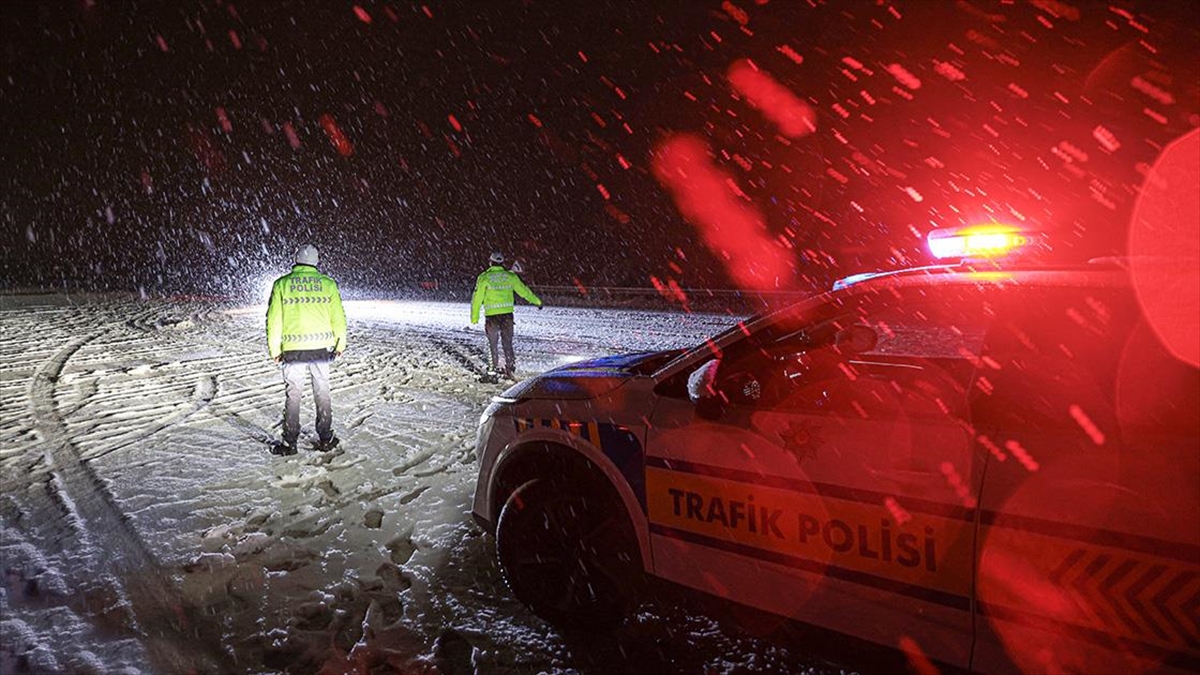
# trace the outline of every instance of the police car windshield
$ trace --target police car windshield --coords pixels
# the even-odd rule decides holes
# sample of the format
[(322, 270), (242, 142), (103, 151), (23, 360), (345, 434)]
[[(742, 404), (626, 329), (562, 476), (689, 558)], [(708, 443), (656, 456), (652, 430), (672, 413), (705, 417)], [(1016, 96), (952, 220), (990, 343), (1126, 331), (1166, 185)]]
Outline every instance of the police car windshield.
[(876, 346), (867, 353), (894, 356), (961, 357), (965, 354), (978, 354), (983, 337), (980, 316), (985, 310), (984, 289), (975, 282), (941, 284), (932, 294), (929, 285), (863, 287), (822, 294), (771, 313), (760, 315), (741, 321), (685, 354), (681, 359), (701, 360), (730, 352), (803, 352), (833, 344), (839, 331), (854, 325), (865, 325), (875, 330), (878, 338)]
[[(837, 313), (841, 306), (841, 302), (830, 303), (831, 298), (837, 297), (829, 293), (824, 293), (775, 310), (757, 314), (738, 321), (728, 328), (685, 352), (679, 359), (689, 359), (701, 352), (711, 354), (715, 348), (721, 349), (748, 336), (754, 336), (764, 330), (773, 329), (772, 336), (777, 337), (777, 331), (790, 329), (794, 331), (807, 324), (829, 320)], [(757, 339), (765, 338), (771, 340), (766, 336), (761, 336)]]

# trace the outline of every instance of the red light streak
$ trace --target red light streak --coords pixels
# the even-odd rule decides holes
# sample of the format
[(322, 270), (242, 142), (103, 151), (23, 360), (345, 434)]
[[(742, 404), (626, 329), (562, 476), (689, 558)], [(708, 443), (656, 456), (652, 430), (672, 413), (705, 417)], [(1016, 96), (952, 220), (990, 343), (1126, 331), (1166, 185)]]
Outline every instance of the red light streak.
[(728, 272), (739, 287), (766, 290), (789, 286), (792, 275), (791, 261), (766, 232), (766, 226), (761, 214), (730, 193), (725, 181), (732, 179), (716, 167), (703, 141), (691, 136), (677, 136), (661, 144), (656, 150), (653, 162), (654, 175), (670, 192), (683, 216), (699, 230), (703, 241), (710, 250), (724, 259)]
[(803, 63), (803, 56), (795, 51), (790, 45), (778, 45), (776, 50), (798, 65)]
[(1168, 119), (1162, 114), (1148, 107), (1143, 109), (1143, 114), (1158, 123), (1164, 125), (1168, 124)]
[(1005, 443), (1005, 447), (1029, 472), (1035, 472), (1039, 470), (1040, 466), (1037, 461), (1033, 459), (1026, 449), (1017, 440), (1010, 440)]
[(909, 664), (917, 675), (939, 675), (940, 671), (932, 662), (913, 638), (907, 635), (899, 637), (899, 647), (905, 654)]
[(887, 507), (893, 518), (898, 524), (902, 525), (912, 520), (912, 516), (899, 503), (894, 497), (888, 496), (884, 501), (885, 506)]
[(650, 281), (658, 293), (663, 297), (674, 302), (678, 302), (687, 311), (688, 299), (686, 294), (674, 279), (669, 279), (665, 282), (661, 281), (655, 276), (651, 276)]
[(1105, 151), (1110, 152), (1114, 152), (1121, 147), (1121, 144), (1113, 133), (1102, 125), (1098, 125), (1093, 131), (1093, 136)]
[(937, 61), (935, 67), (935, 72), (948, 80), (953, 82), (965, 80), (966, 76), (964, 72), (948, 62)]
[(232, 130), (232, 126), (224, 108), (222, 107), (217, 107), (215, 111), (218, 121), (222, 129), (226, 133), (230, 133)]
[(301, 144), (300, 140), (291, 122), (284, 122), (282, 126), (285, 136), (293, 149), (298, 149)]
[(1081, 407), (1076, 404), (1069, 405), (1069, 413), (1076, 422), (1089, 436), (1095, 444), (1099, 446), (1104, 445), (1106, 439), (1105, 435), (1082, 409)]
[(203, 129), (188, 126), (188, 141), (192, 152), (209, 173), (219, 173), (224, 170), (226, 165), (225, 158), (213, 144), (207, 132)]
[(942, 462), (940, 468), (948, 483), (954, 490), (963, 505), (969, 508), (974, 508), (976, 505), (976, 499), (971, 495), (968, 487), (954, 466), (949, 462)]
[(742, 26), (746, 26), (749, 22), (750, 18), (747, 12), (739, 7), (729, 0), (724, 0), (721, 6), (722, 10), (736, 22)]
[(777, 125), (784, 136), (797, 139), (816, 130), (816, 116), (811, 107), (768, 74), (760, 70), (750, 60), (740, 60), (730, 66), (727, 76), (733, 88), (768, 119)]
[(453, 114), (448, 115), (448, 120), (451, 125), (457, 132), (461, 132), (464, 129), (460, 123)]
[(320, 116), (319, 123), (325, 131), (335, 149), (343, 156), (350, 156), (353, 152), (353, 146), (340, 129), (331, 115), (325, 113)]
[(356, 5), (353, 7), (353, 11), (359, 20), (364, 23), (368, 24), (372, 23), (372, 18), (368, 12), (360, 6)]
[(989, 438), (987, 436), (980, 434), (977, 438), (980, 444), (986, 448), (997, 460), (1002, 462), (1007, 460), (1007, 454)]
[(1031, 0), (1031, 4), (1035, 7), (1050, 14), (1056, 18), (1065, 19), (1072, 21), (1078, 21), (1080, 17), (1080, 10), (1058, 0)]
[(893, 63), (886, 67), (887, 72), (893, 76), (901, 85), (911, 90), (915, 90), (921, 87), (921, 80), (914, 75), (903, 66), (897, 63)]
[(626, 213), (611, 203), (607, 203), (605, 206), (605, 210), (608, 215), (618, 222), (623, 225), (627, 224), (631, 221), (631, 217)]

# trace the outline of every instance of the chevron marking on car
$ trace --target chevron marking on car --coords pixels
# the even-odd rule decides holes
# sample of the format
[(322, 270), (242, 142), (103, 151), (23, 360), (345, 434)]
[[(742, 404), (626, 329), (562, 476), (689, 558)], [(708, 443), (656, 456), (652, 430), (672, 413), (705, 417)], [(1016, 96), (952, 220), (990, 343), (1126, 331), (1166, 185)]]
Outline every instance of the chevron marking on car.
[[(981, 612), (1023, 623), (1043, 623), (1047, 620), (1071, 624), (1065, 627), (1080, 633), (1103, 634), (1144, 644), (1151, 650), (1161, 647), (1200, 654), (1200, 569), (1189, 551), (1170, 546), (1156, 546), (1154, 541), (1133, 539), (1117, 548), (1111, 542), (1097, 543), (1066, 539), (1051, 533), (1010, 528), (1012, 524), (999, 519), (996, 525), (984, 527), (986, 545), (1020, 552), (1021, 558), (1041, 574), (1072, 606), (1087, 608), (1086, 612), (1073, 612), (1066, 622), (1063, 617), (1047, 616), (1034, 605), (1016, 602), (981, 602)], [(984, 579), (983, 599), (987, 601), (989, 588), (1000, 581)]]
[(571, 434), (599, 445), (600, 441), (599, 424), (595, 422), (571, 421), (553, 418), (540, 419), (528, 418), (515, 418), (517, 430), (522, 431), (542, 427), (564, 430)]

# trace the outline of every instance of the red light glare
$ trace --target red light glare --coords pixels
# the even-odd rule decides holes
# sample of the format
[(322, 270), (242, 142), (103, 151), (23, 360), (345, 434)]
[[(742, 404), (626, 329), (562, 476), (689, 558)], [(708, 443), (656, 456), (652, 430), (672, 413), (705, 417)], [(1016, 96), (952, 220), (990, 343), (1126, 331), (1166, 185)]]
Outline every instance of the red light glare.
[(693, 136), (681, 135), (668, 140), (658, 147), (653, 160), (655, 177), (669, 190), (682, 215), (697, 227), (707, 247), (723, 261), (730, 275), (739, 287), (760, 290), (770, 290), (790, 286), (793, 273), (791, 260), (767, 233), (765, 223), (760, 213), (730, 191), (728, 183), (733, 180), (715, 165), (704, 142)]
[(816, 128), (816, 115), (812, 108), (783, 85), (765, 72), (760, 70), (750, 60), (740, 60), (730, 66), (727, 76), (733, 88), (768, 119), (777, 125), (783, 135), (792, 138), (798, 138), (814, 132)]
[(1132, 280), (1141, 306), (1154, 332), (1165, 347), (1177, 358), (1193, 366), (1200, 366), (1200, 130), (1193, 131), (1165, 147), (1148, 174), (1136, 202), (1129, 232), (1128, 247)]

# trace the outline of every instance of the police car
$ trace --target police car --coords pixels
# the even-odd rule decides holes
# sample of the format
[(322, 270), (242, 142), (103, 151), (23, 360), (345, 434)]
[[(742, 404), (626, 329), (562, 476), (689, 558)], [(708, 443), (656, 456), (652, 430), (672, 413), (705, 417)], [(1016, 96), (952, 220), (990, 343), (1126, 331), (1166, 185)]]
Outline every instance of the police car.
[(998, 255), (1039, 244), (1038, 236), (1011, 228), (976, 228), (930, 234), (933, 254), (970, 259), (965, 262), (850, 278), (827, 293), (740, 323), (691, 350), (609, 357), (563, 367), (518, 384), (494, 399), (482, 416), (478, 439), (480, 473), (472, 510), (479, 524), (495, 534), (499, 561), (513, 593), (543, 618), (561, 625), (612, 625), (636, 606), (645, 579), (660, 579), (775, 616), (896, 648), (936, 663), (981, 672), (1197, 672), (1200, 659), (1200, 371), (1172, 357), (1156, 340), (1120, 260), (1051, 268), (996, 261)]

